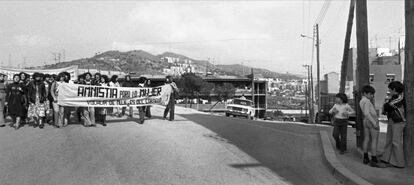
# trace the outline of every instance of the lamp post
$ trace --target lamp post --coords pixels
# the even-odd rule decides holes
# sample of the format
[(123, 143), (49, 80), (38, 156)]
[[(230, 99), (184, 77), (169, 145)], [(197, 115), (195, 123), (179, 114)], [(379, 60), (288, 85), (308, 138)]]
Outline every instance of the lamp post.
[[(316, 93), (317, 97), (317, 116), (316, 123), (320, 123), (320, 116), (319, 112), (321, 109), (321, 96), (320, 77), (320, 69), (319, 50), (320, 41), (319, 36), (319, 28), (317, 23), (315, 26), (315, 27), (316, 39), (315, 38), (315, 37), (310, 37), (306, 35), (303, 34), (299, 35), (304, 38), (312, 39), (315, 43), (317, 56), (317, 89)], [(312, 108), (314, 111), (313, 104), (313, 100), (312, 103)], [(313, 83), (312, 83), (312, 91), (313, 93)], [(311, 76), (312, 80), (311, 78), (312, 81), (313, 82), (313, 78)], [(313, 96), (312, 97), (313, 99)]]

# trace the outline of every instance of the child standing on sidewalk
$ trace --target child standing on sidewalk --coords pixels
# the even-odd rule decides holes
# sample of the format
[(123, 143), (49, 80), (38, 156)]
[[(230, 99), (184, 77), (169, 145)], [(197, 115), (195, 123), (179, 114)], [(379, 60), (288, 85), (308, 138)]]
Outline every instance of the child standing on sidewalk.
[(403, 168), (405, 165), (405, 160), (403, 148), (403, 136), (405, 125), (406, 127), (405, 112), (406, 104), (403, 92), (404, 92), (404, 86), (401, 82), (397, 81), (392, 81), (388, 86), (391, 98), (384, 104), (383, 109), (384, 113), (387, 115), (388, 121), (386, 140), (386, 143), (384, 149), (384, 153), (382, 157), (382, 162), (398, 168)]
[[(363, 121), (364, 132), (363, 145), (363, 150), (364, 154), (363, 163), (366, 164), (370, 163), (370, 166), (375, 167), (381, 167), (378, 165), (377, 152), (377, 147), (379, 132), (379, 123), (378, 116), (375, 109), (373, 103), (370, 101), (374, 98), (375, 90), (372, 86), (366, 85), (361, 89), (362, 97), (359, 103), (361, 109), (364, 116)], [(371, 161), (369, 160), (368, 153), (368, 143), (371, 138)]]
[(336, 103), (329, 111), (329, 113), (334, 115), (334, 119), (333, 123), (334, 125), (333, 136), (336, 142), (336, 147), (339, 151), (340, 149), (340, 154), (344, 154), (347, 148), (347, 130), (349, 115), (354, 113), (355, 112), (349, 105), (347, 96), (343, 93), (339, 93), (337, 94), (336, 95)]

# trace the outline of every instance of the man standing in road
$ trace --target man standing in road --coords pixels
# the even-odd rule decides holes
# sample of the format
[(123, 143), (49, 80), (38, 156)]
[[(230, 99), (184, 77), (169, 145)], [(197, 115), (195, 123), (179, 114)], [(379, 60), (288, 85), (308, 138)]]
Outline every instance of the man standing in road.
[(175, 99), (178, 95), (178, 91), (179, 91), (177, 86), (173, 80), (172, 76), (167, 76), (166, 79), (166, 84), (171, 86), (172, 87), (172, 91), (169, 99), (168, 104), (167, 104), (165, 109), (163, 118), (166, 119), (168, 112), (170, 113), (169, 121), (173, 121), (174, 119), (175, 103)]

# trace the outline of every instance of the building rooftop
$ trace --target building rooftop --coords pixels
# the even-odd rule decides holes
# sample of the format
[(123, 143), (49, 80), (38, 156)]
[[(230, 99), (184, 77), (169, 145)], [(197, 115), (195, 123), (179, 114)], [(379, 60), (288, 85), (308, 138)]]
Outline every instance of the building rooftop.
[(397, 56), (381, 56), (383, 57), (378, 57), (371, 62), (371, 65), (400, 65), (399, 57)]

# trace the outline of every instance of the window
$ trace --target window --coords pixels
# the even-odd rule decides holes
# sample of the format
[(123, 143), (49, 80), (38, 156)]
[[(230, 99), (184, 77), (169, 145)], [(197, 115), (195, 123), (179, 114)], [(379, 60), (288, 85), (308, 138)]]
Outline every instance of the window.
[(369, 77), (369, 82), (371, 85), (374, 81), (374, 74), (370, 74)]
[(387, 84), (395, 80), (395, 74), (386, 74), (386, 82), (385, 83)]

